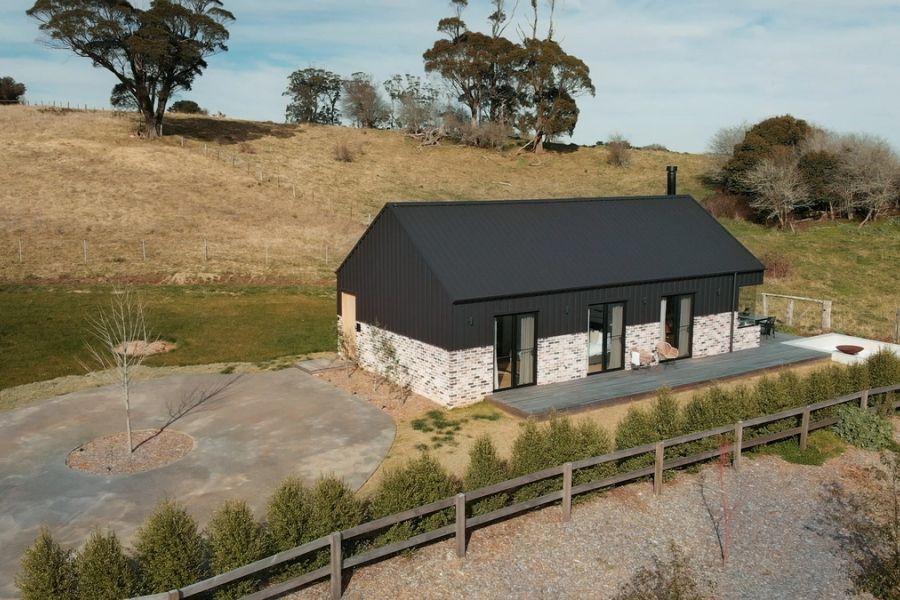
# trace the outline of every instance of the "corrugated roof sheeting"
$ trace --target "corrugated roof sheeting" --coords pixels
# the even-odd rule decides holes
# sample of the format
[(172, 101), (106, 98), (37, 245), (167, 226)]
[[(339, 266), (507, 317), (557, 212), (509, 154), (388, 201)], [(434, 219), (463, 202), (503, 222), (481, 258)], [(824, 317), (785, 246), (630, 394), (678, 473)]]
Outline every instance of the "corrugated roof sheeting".
[(424, 203), (394, 203), (387, 206), (453, 302), (458, 302), (655, 281), (764, 270), (761, 263), (690, 196), (592, 199)]

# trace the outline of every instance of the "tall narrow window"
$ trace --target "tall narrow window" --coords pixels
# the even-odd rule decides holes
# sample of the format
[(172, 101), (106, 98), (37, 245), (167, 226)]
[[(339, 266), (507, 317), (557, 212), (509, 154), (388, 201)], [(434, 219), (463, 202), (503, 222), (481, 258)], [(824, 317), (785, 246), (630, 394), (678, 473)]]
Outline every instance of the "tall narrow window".
[(693, 316), (693, 295), (684, 295), (670, 296), (662, 299), (661, 314), (662, 339), (678, 351), (678, 358), (690, 357), (691, 353)]
[(592, 374), (607, 371), (621, 369), (624, 363), (624, 303), (612, 303), (591, 306), (588, 310), (588, 373)]
[(510, 315), (495, 317), (494, 324), (494, 388), (496, 391), (534, 384), (536, 380), (536, 313), (526, 313), (526, 314)]

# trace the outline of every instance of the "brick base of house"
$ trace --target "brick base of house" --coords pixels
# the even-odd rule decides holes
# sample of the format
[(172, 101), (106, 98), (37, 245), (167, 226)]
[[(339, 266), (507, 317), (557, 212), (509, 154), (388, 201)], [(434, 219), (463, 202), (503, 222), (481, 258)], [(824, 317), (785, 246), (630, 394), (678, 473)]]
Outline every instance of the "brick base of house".
[[(479, 402), (494, 390), (493, 348), (489, 346), (450, 351), (364, 323), (359, 323), (359, 330), (356, 334), (356, 350), (360, 366), (447, 407), (458, 407)], [(540, 385), (578, 379), (586, 376), (588, 367), (588, 336), (585, 332), (539, 339), (537, 345), (537, 365), (536, 383)], [(692, 357), (710, 356), (728, 352), (731, 332), (731, 312), (694, 318)], [(661, 328), (658, 322), (625, 327), (625, 368), (630, 369), (630, 352), (633, 348), (654, 350), (661, 339)], [(760, 327), (739, 328), (734, 322), (734, 351), (758, 347), (760, 343)]]

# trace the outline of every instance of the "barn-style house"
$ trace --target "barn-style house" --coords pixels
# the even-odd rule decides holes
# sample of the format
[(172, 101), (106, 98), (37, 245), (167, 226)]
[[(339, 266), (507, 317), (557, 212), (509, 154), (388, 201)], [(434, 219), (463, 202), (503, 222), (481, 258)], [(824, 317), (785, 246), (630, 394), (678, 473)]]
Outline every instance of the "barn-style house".
[(764, 266), (689, 195), (517, 201), (387, 203), (337, 270), (337, 305), (343, 351), (353, 354), (363, 368), (382, 374), (445, 406), (462, 406), (516, 387), (552, 383), (639, 367), (652, 367), (661, 361), (715, 355), (759, 346), (760, 327), (740, 327), (737, 312), (740, 287), (762, 284)]

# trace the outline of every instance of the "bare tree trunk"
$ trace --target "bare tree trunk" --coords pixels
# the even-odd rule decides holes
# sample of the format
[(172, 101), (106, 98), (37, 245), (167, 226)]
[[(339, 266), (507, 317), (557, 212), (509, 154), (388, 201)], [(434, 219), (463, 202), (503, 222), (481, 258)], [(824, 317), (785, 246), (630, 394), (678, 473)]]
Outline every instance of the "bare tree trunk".
[[(134, 449), (132, 434), (130, 407), (130, 384), (127, 360), (124, 362), (123, 369), (123, 396), (125, 412), (127, 439), (128, 452), (129, 454), (133, 453)], [(123, 351), (127, 351), (127, 344)]]

